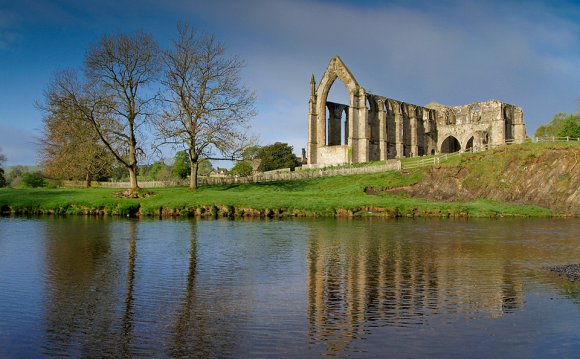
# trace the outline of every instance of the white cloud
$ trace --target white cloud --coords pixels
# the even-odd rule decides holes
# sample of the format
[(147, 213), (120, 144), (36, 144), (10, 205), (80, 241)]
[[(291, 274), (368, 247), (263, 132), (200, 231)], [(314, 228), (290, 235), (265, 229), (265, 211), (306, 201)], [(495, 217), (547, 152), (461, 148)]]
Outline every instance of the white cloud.
[[(362, 85), (376, 93), (420, 104), (436, 101), (454, 105), (495, 98), (523, 106), (530, 131), (542, 122), (547, 122), (557, 111), (575, 111), (575, 98), (580, 96), (578, 84), (580, 76), (576, 70), (580, 57), (579, 25), (562, 17), (562, 9), (549, 8), (540, 3), (509, 3), (491, 2), (479, 3), (449, 2), (442, 6), (417, 5), (385, 5), (374, 8), (340, 5), (315, 1), (256, 1), (232, 3), (218, 0), (194, 5), (194, 9), (206, 18), (214, 20), (215, 32), (248, 61), (247, 77), (250, 85), (258, 89), (258, 96), (268, 96), (268, 103), (276, 103), (276, 98), (291, 102), (295, 118), (287, 118), (287, 128), (301, 129), (304, 144), (306, 140), (306, 119), (309, 77), (312, 72), (319, 79), (331, 57), (336, 54), (340, 55)], [(278, 129), (259, 125), (266, 132), (261, 136), (266, 141), (279, 135)], [(276, 107), (263, 104), (267, 108), (262, 110), (258, 123), (268, 121), (262, 116), (275, 116)]]
[[(239, 1), (217, 0), (208, 1), (169, 0), (161, 5), (152, 0), (145, 0), (142, 5), (128, 13), (123, 10), (129, 6), (129, 0), (106, 1), (81, 5), (73, 0), (64, 0), (56, 3), (22, 0), (20, 14), (25, 24), (47, 23), (69, 29), (76, 26), (93, 29), (92, 34), (141, 28), (152, 33), (161, 41), (174, 34), (176, 19), (190, 21), (200, 29), (213, 33), (228, 46), (230, 53), (240, 54), (249, 64), (244, 71), (245, 84), (257, 91), (259, 116), (254, 121), (254, 131), (260, 135), (263, 144), (280, 141), (292, 144), (297, 153), (306, 146), (309, 82), (312, 72), (318, 81), (332, 56), (339, 54), (361, 85), (374, 93), (418, 104), (434, 101), (454, 105), (495, 98), (523, 107), (530, 134), (542, 122), (548, 122), (556, 112), (576, 111), (576, 99), (580, 97), (580, 22), (580, 7), (565, 4), (557, 6), (541, 2), (398, 1), (375, 5), (315, 0), (255, 0)], [(9, 10), (0, 13), (0, 49), (12, 46), (19, 39), (17, 22)], [(8, 147), (2, 142), (10, 140), (2, 130), (0, 145), (7, 152)], [(27, 153), (26, 146), (19, 146), (15, 153)], [(87, 47), (89, 42), (77, 46)], [(20, 134), (29, 139), (30, 134)]]

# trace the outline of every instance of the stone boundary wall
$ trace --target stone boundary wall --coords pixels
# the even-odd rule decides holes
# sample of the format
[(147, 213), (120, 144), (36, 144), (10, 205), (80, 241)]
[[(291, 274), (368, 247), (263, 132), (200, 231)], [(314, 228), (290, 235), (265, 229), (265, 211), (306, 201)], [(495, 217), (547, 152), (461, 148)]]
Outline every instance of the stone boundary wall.
[[(198, 177), (198, 185), (223, 185), (249, 183), (269, 182), (294, 180), (334, 176), (373, 173), (397, 170), (401, 170), (401, 160), (387, 160), (383, 165), (350, 168), (330, 167), (318, 169), (309, 169), (297, 170), (293, 172), (287, 171), (270, 171), (270, 173), (261, 173), (256, 175), (245, 177)], [(189, 180), (183, 180), (179, 181), (139, 181), (140, 188), (155, 188), (181, 186), (189, 186)], [(98, 188), (130, 188), (130, 182), (91, 182), (91, 187)], [(63, 181), (63, 187), (85, 187), (85, 181)]]

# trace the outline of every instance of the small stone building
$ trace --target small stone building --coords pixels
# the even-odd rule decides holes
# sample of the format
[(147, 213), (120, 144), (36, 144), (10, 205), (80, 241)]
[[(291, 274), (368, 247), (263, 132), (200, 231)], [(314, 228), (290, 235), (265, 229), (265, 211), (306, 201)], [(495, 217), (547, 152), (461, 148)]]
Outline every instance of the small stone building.
[[(493, 100), (460, 106), (446, 106), (432, 102), (424, 107), (369, 93), (359, 84), (340, 58), (333, 57), (317, 87), (313, 74), (311, 79), (308, 121), (308, 145), (307, 162), (310, 167), (349, 163), (357, 163), (405, 157), (412, 157), (438, 153), (448, 153), (476, 149), (485, 145), (496, 145), (514, 142), (521, 143), (526, 137), (523, 112), (520, 107)], [(349, 104), (342, 104), (327, 101), (328, 94), (336, 79), (342, 81), (349, 93)]]

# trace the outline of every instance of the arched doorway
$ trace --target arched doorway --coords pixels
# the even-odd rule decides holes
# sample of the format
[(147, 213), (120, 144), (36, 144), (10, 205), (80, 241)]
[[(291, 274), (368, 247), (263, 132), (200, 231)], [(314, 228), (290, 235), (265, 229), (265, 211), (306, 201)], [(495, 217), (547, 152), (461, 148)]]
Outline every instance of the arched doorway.
[(441, 153), (452, 153), (457, 152), (461, 150), (461, 146), (459, 142), (456, 138), (452, 136), (448, 136), (443, 142), (441, 146)]
[(471, 152), (473, 151), (474, 141), (474, 137), (472, 136), (467, 142), (465, 147), (465, 151), (467, 152)]
[(327, 122), (326, 145), (331, 146), (348, 144), (348, 104), (350, 103), (348, 90), (345, 84), (339, 79), (333, 82), (328, 93), (326, 104), (326, 116)]
[(346, 144), (348, 144), (348, 106), (343, 104), (327, 101), (326, 106), (327, 130), (327, 134), (326, 139), (327, 141), (326, 145), (331, 146)]
[[(366, 150), (369, 144), (363, 139), (348, 134), (359, 128), (359, 111), (353, 111), (352, 107), (358, 105), (355, 95), (366, 96), (365, 92), (356, 81), (339, 57), (335, 56), (330, 62), (317, 87), (313, 76), (311, 80), (311, 94), (309, 104), (308, 164), (332, 164), (356, 162), (363, 162), (368, 160), (368, 154)], [(347, 91), (348, 101), (344, 101), (344, 96), (340, 96), (335, 104), (345, 106), (344, 110), (333, 108), (332, 114), (327, 105), (332, 101), (327, 101), (331, 88), (341, 91), (341, 87)], [(336, 80), (342, 82), (343, 86), (339, 84), (333, 87)], [(331, 127), (328, 120), (331, 114), (333, 118)]]

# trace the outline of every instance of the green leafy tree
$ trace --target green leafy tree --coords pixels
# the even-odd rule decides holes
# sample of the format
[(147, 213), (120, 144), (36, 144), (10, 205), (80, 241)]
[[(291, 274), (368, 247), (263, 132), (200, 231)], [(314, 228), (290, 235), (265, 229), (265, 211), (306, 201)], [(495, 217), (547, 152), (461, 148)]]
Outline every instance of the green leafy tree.
[[(163, 160), (159, 160), (150, 165), (147, 172), (147, 177), (152, 180), (159, 180), (159, 175), (164, 172), (169, 167)], [(170, 173), (172, 172), (170, 167), (169, 172)]]
[(190, 169), (191, 165), (190, 159), (186, 151), (178, 151), (175, 156), (175, 158), (172, 169), (173, 174), (178, 178), (183, 179), (187, 178), (190, 173)]
[[(151, 164), (141, 165), (139, 168), (139, 174), (140, 178), (143, 178), (151, 180), (157, 180), (159, 173), (163, 171), (165, 167), (169, 167), (169, 172), (171, 175), (171, 167), (166, 164), (163, 159), (156, 161)], [(170, 176), (173, 177), (173, 175)]]
[(548, 124), (539, 126), (535, 133), (535, 137), (552, 137), (550, 136), (559, 137), (578, 137), (578, 129), (580, 125), (580, 114), (575, 114), (557, 113), (554, 117)]
[(6, 160), (6, 158), (4, 154), (0, 153), (0, 187), (5, 187), (7, 183), (4, 170), (2, 166), (3, 164)]
[(229, 172), (230, 175), (243, 177), (253, 175), (253, 161), (257, 159), (258, 154), (263, 147), (256, 145), (246, 148), (242, 153), (242, 160), (238, 161)]
[(262, 147), (258, 145), (254, 145), (254, 146), (247, 147), (242, 153), (242, 159), (245, 160), (250, 160), (250, 161), (256, 158)]
[(260, 171), (269, 171), (284, 168), (294, 168), (300, 165), (300, 162), (293, 152), (293, 147), (288, 145), (287, 143), (276, 142), (276, 143), (262, 147), (257, 153), (256, 158), (260, 159), (261, 161), (259, 168)]
[(42, 175), (40, 171), (36, 171), (32, 172), (27, 172), (23, 174), (22, 178), (22, 182), (23, 186), (28, 187), (36, 188), (38, 187), (42, 187), (46, 186), (46, 182)]
[(561, 137), (565, 137), (580, 138), (580, 115), (573, 115), (566, 117), (562, 123), (561, 131), (557, 134)]
[(6, 179), (7, 185), (9, 185), (12, 187), (18, 187), (21, 183), (23, 174), (27, 172), (29, 172), (28, 171), (27, 167), (19, 165), (18, 165), (10, 168), (10, 169), (6, 174)]
[(206, 176), (210, 174), (210, 173), (215, 170), (210, 160), (207, 159), (203, 159), (199, 161), (198, 168), (198, 175)]
[[(190, 159), (188, 153), (184, 150), (176, 153), (175, 160), (172, 171), (177, 177), (181, 179), (185, 179), (191, 172), (191, 165)], [(209, 175), (214, 169), (212, 163), (207, 159), (202, 159), (198, 161), (198, 165), (197, 174), (203, 176)]]
[(252, 165), (249, 160), (241, 160), (243, 161), (238, 161), (232, 168), (230, 171), (230, 175), (244, 177), (252, 175), (253, 171)]

